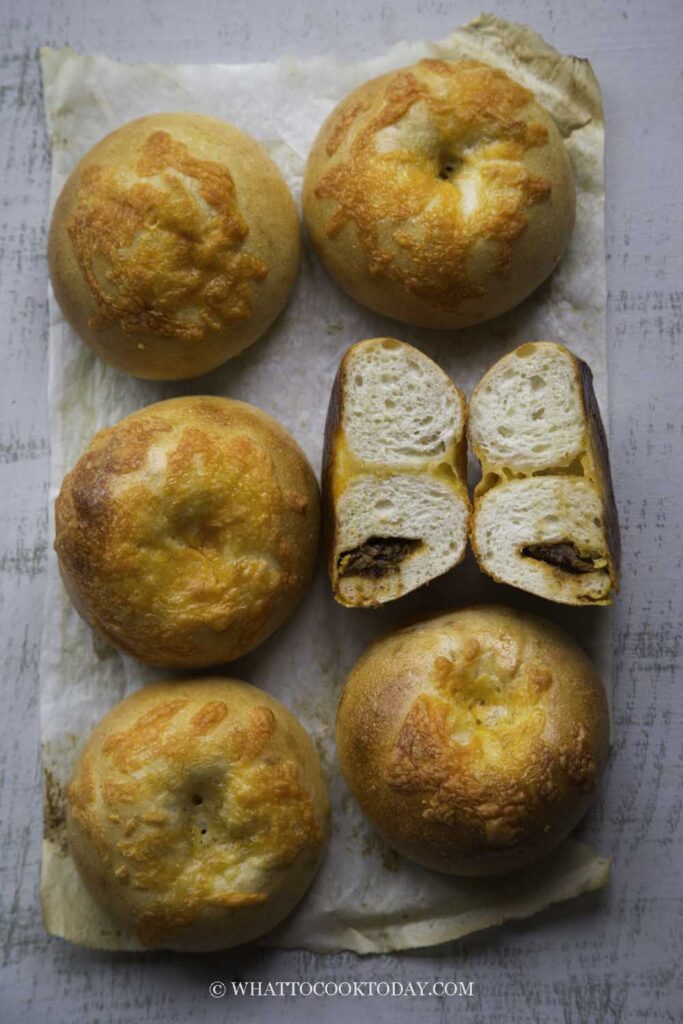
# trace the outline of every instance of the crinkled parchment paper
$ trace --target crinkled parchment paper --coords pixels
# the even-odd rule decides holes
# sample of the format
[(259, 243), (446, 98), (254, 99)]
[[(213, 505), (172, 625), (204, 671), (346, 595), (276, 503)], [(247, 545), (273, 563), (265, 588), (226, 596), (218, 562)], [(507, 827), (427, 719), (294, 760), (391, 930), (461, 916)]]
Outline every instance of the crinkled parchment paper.
[[(302, 444), (314, 466), (319, 466), (327, 400), (338, 360), (348, 344), (362, 338), (388, 334), (421, 346), (469, 392), (487, 366), (518, 343), (534, 339), (561, 339), (591, 364), (605, 412), (605, 294), (603, 252), (603, 127), (599, 89), (587, 62), (559, 54), (528, 29), (486, 15), (439, 42), (402, 43), (378, 59), (350, 65), (328, 57), (238, 66), (126, 64), (61, 50), (43, 50), (42, 65), (47, 119), (52, 149), (52, 202), (78, 158), (107, 132), (133, 118), (156, 111), (198, 111), (230, 121), (256, 136), (278, 163), (298, 200), (306, 156), (322, 120), (345, 93), (369, 78), (425, 57), (480, 58), (503, 68), (532, 91), (554, 115), (571, 151), (578, 188), (578, 217), (570, 249), (554, 276), (519, 308), (493, 322), (458, 334), (417, 330), (370, 314), (336, 289), (309, 250), (305, 255), (294, 298), (272, 330), (240, 358), (199, 380), (176, 384), (141, 382), (105, 366), (73, 335), (50, 297), (51, 510), (62, 479), (96, 431), (144, 405), (185, 392), (229, 395), (255, 403), (280, 420)], [(334, 604), (322, 567), (294, 617), (258, 651), (229, 667), (228, 673), (259, 685), (287, 703), (312, 733), (320, 751), (332, 795), (333, 830), (325, 862), (307, 897), (287, 922), (266, 938), (268, 944), (324, 951), (378, 952), (434, 944), (516, 917), (527, 916), (549, 904), (601, 886), (608, 878), (608, 861), (583, 844), (571, 839), (544, 863), (508, 880), (460, 880), (431, 873), (399, 858), (379, 841), (349, 796), (334, 763), (333, 722), (340, 688), (352, 664), (372, 638), (416, 613), (484, 599), (501, 600), (535, 609), (563, 623), (588, 649), (608, 679), (610, 637), (608, 619), (600, 609), (562, 609), (492, 583), (481, 576), (470, 560), (430, 586), (379, 611), (349, 611)], [(124, 695), (159, 673), (120, 655), (100, 641), (78, 617), (61, 587), (54, 555), (50, 555), (40, 676), (46, 811), (41, 890), (47, 930), (92, 948), (139, 949), (133, 937), (117, 930), (88, 897), (67, 854), (64, 831), (64, 791), (77, 751), (97, 720)]]

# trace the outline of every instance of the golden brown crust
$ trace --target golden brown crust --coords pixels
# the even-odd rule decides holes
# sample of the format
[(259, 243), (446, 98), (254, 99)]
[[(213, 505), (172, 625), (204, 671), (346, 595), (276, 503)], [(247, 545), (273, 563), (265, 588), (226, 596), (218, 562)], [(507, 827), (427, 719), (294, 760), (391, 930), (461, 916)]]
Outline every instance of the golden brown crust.
[(69, 847), (79, 870), (94, 897), (116, 921), (131, 929), (143, 945), (183, 949), (225, 948), (254, 938), (273, 927), (295, 905), (315, 873), (325, 840), (330, 807), (315, 750), (306, 733), (282, 704), (245, 683), (219, 678), (150, 684), (117, 705), (96, 727), (79, 758), (67, 793)]
[(173, 667), (200, 667), (235, 659), (262, 642), (289, 616), (311, 576), (317, 551), (320, 503), (315, 478), (301, 450), (284, 428), (255, 407), (237, 401), (211, 397), (185, 397), (151, 405), (96, 435), (74, 468), (65, 478), (56, 505), (56, 548), (64, 581), (81, 615), (111, 643), (143, 661)]
[(476, 61), (423, 60), (411, 67), (374, 79), (347, 96), (324, 123), (308, 160), (303, 197), (305, 218), (312, 241), (332, 277), (357, 300), (373, 310), (419, 326), (447, 328), (460, 327), (497, 315), (523, 299), (553, 270), (566, 246), (573, 222), (575, 197), (571, 168), (561, 137), (552, 119), (534, 100), (533, 95), (498, 70)]
[(533, 616), (497, 606), (480, 606), (428, 619), (379, 639), (363, 656), (350, 675), (341, 698), (337, 720), (337, 743), (342, 773), (362, 808), (390, 845), (427, 867), (455, 874), (492, 874), (520, 868), (546, 853), (574, 827), (587, 808), (606, 762), (609, 732), (606, 699), (600, 680), (583, 652), (559, 629)]
[[(76, 205), (66, 224), (76, 258), (98, 308), (87, 324), (94, 330), (118, 323), (125, 332), (143, 335), (149, 333), (187, 341), (202, 341), (210, 331), (220, 330), (228, 321), (245, 319), (252, 313), (251, 279), (264, 280), (269, 270), (264, 261), (240, 251), (249, 229), (239, 210), (233, 178), (225, 164), (194, 159), (186, 146), (164, 131), (153, 131), (140, 148), (135, 183), (128, 186), (111, 166), (90, 162), (83, 171)], [(212, 210), (210, 227), (195, 198), (172, 172), (193, 182), (201, 198)], [(149, 183), (161, 175), (165, 189)]]
[(54, 210), (49, 239), (50, 271), (55, 294), (67, 319), (84, 340), (107, 361), (138, 376), (167, 379), (199, 375), (240, 352), (266, 329), (285, 303), (297, 272), (299, 252), (298, 222), (293, 202), (279, 171), (255, 141), (230, 125), (198, 115), (162, 114), (133, 121), (107, 136), (83, 158), (65, 185)]

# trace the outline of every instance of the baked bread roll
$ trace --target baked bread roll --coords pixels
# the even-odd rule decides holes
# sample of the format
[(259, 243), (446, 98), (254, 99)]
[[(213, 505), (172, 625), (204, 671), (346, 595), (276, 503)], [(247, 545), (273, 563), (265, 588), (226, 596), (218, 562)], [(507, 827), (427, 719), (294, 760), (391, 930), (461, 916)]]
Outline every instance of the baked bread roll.
[(465, 398), (436, 363), (411, 346), (387, 337), (358, 342), (348, 349), (340, 365), (333, 388), (327, 418), (323, 465), (323, 505), (330, 580), (336, 600), (349, 607), (373, 606), (398, 598), (447, 571), (462, 560), (466, 547), (470, 508), (466, 485)]
[(607, 759), (609, 736), (608, 709), (602, 683), (585, 654), (566, 634), (541, 618), (493, 604), (470, 608), (430, 618), (382, 637), (362, 656), (347, 680), (338, 709), (336, 730), (339, 761), (344, 778), (366, 815), (391, 847), (420, 864), (449, 874), (482, 875), (504, 873), (528, 865), (556, 846), (575, 826), (591, 802)]
[(619, 582), (620, 550), (619, 526), (613, 491), (606, 438), (588, 366), (561, 345), (551, 342), (526, 343), (498, 361), (484, 376), (471, 397), (468, 428), (471, 447), (482, 464), (482, 479), (476, 489), (472, 527), (472, 546), (480, 568), (499, 582), (507, 583), (553, 601), (568, 604), (609, 604)]
[(293, 200), (277, 167), (254, 139), (229, 124), (198, 114), (163, 113), (131, 121), (104, 138), (83, 157), (64, 186), (52, 216), (48, 252), (52, 286), (64, 316), (79, 336), (106, 362), (137, 377), (164, 380), (193, 377), (213, 369), (249, 346), (269, 327), (287, 302), (298, 270), (300, 242), (298, 220)]
[(554, 270), (568, 244), (575, 215), (575, 189), (569, 156), (555, 122), (528, 91), (499, 70), (477, 61), (427, 60), (369, 81), (342, 100), (325, 122), (309, 155), (303, 190), (304, 217), (313, 245), (334, 281), (358, 302), (379, 313), (413, 325), (445, 329), (461, 328), (495, 317), (521, 302)]
[(67, 794), (69, 848), (82, 879), (96, 902), (121, 926), (132, 932), (143, 946), (192, 951), (216, 950), (248, 942), (272, 929), (294, 908), (311, 882), (321, 859), (328, 823), (328, 798), (316, 751), (307, 733), (283, 705), (249, 684), (232, 679), (206, 678), (150, 684), (118, 703), (98, 724), (80, 755)]
[(97, 434), (72, 471), (65, 478), (56, 503), (56, 548), (64, 581), (79, 613), (110, 643), (144, 662), (175, 668), (195, 668), (234, 660), (260, 644), (291, 614), (313, 572), (319, 533), (319, 497), (316, 479), (302, 451), (286, 430), (262, 411), (243, 402), (213, 397), (182, 397), (150, 405)]

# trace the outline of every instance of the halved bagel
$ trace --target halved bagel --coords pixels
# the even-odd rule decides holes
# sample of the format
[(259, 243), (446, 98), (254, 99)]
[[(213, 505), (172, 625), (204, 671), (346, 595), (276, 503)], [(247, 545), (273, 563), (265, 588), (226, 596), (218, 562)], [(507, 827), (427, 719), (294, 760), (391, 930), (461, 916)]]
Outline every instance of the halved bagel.
[(612, 485), (606, 437), (592, 383), (591, 369), (562, 345), (547, 341), (524, 344), (497, 362), (482, 379), (471, 397), (468, 427), (469, 441), (482, 466), (482, 479), (476, 489), (471, 536), (473, 550), (481, 569), (495, 579), (554, 601), (569, 604), (608, 604), (618, 587), (620, 554), (619, 526)]
[(465, 481), (465, 402), (462, 394), (434, 362), (411, 346), (386, 337), (358, 342), (349, 349), (342, 360), (333, 389), (328, 413), (323, 470), (324, 507), (330, 577), (335, 598), (346, 606), (374, 606), (399, 597), (447, 571), (464, 557), (470, 511)]

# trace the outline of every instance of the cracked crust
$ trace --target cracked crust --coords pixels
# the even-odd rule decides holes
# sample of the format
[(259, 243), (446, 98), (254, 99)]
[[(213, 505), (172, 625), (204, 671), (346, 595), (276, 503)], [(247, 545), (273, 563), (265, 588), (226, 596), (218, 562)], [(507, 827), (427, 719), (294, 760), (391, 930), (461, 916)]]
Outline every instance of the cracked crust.
[(49, 239), (49, 262), (54, 291), (65, 315), (82, 339), (110, 364), (144, 378), (167, 379), (197, 376), (239, 353), (265, 330), (286, 302), (297, 272), (299, 253), (298, 223), (293, 201), (277, 168), (253, 139), (229, 125), (200, 115), (162, 114), (131, 122), (106, 137), (81, 160), (69, 179), (55, 207)]
[(453, 874), (476, 875), (503, 873), (534, 861), (560, 842), (582, 817), (592, 799), (607, 758), (609, 731), (606, 697), (600, 679), (582, 651), (559, 629), (536, 617), (499, 606), (480, 606), (428, 619), (379, 639), (361, 658), (346, 683), (337, 715), (337, 743), (342, 773), (362, 808), (389, 844), (408, 857), (428, 867)]
[(76, 466), (65, 478), (56, 503), (56, 549), (65, 583), (80, 613), (107, 641), (145, 662), (179, 668), (199, 667), (233, 660), (259, 644), (277, 628), (293, 610), (312, 574), (318, 544), (319, 504), (317, 482), (302, 452), (283, 428), (260, 410), (241, 402), (214, 397), (185, 397), (151, 405), (96, 435)]
[(79, 758), (67, 792), (69, 846), (75, 862), (92, 895), (117, 922), (132, 930), (144, 946), (193, 950), (224, 948), (248, 941), (269, 930), (298, 903), (318, 867), (328, 826), (328, 799), (314, 747), (303, 729), (283, 705), (251, 686), (233, 679), (211, 679), (150, 684), (118, 704), (96, 727)]
[(567, 245), (574, 219), (575, 193), (570, 162), (557, 126), (529, 92), (495, 68), (473, 61), (423, 60), (411, 67), (372, 80), (345, 98), (325, 122), (309, 158), (303, 192), (304, 213), (311, 239), (332, 277), (357, 300), (375, 311), (415, 325), (442, 328), (462, 327), (497, 315), (520, 302), (553, 270)]

